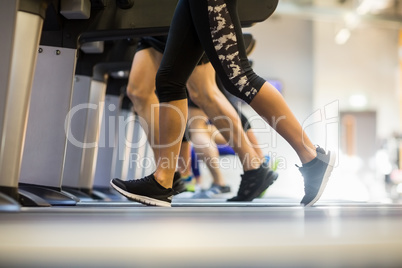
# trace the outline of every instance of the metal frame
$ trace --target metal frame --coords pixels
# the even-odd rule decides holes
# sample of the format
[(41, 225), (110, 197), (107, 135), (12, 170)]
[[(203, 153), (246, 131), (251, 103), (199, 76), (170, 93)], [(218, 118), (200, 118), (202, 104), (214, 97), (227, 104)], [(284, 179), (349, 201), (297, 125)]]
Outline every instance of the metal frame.
[(6, 23), (0, 25), (5, 25), (8, 30), (4, 31), (5, 37), (2, 43), (4, 49), (4, 53), (11, 55), (11, 62), (9, 56), (5, 56), (5, 68), (9, 67), (7, 71), (1, 74), (5, 76), (1, 88), (1, 93), (4, 98), (4, 108), (0, 113), (1, 117), (0, 121), (1, 125), (0, 130), (0, 190), (11, 196), (17, 201), (19, 197), (18, 190), (18, 181), (20, 172), (28, 111), (28, 105), (30, 97), (38, 46), (43, 22), (43, 18), (38, 14), (21, 11), (17, 11), (17, 7), (20, 7), (20, 1), (9, 1), (2, 9), (1, 14), (2, 19), (6, 19)]
[(76, 198), (61, 190), (61, 185), (64, 168), (64, 161), (67, 139), (65, 129), (69, 126), (65, 126), (66, 118), (71, 106), (72, 92), (76, 58), (76, 50), (67, 48), (40, 46), (36, 66), (34, 81), (32, 87), (32, 95), (29, 107), (29, 115), (22, 161), (20, 179), (20, 188), (42, 198), (52, 205), (75, 205), (77, 201)]

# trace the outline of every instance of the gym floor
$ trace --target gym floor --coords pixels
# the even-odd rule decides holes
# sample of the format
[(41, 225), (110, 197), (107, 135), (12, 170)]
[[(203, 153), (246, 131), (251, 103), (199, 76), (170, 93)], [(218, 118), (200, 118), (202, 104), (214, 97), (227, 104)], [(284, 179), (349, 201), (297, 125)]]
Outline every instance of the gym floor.
[(297, 200), (290, 199), (264, 198), (248, 203), (226, 203), (223, 199), (205, 200), (174, 199), (172, 208), (147, 207), (131, 202), (82, 202), (73, 207), (23, 208), (17, 213), (0, 213), (0, 267), (7, 267), (402, 267), (402, 205), (359, 202), (331, 201), (319, 201), (315, 207), (309, 208), (300, 207)]

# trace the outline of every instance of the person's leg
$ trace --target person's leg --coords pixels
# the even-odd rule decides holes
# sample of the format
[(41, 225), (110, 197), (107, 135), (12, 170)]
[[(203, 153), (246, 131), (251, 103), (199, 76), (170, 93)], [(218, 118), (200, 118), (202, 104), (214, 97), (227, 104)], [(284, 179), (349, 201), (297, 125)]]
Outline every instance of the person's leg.
[[(265, 157), (258, 140), (254, 133), (253, 129), (250, 127), (250, 123), (246, 117), (242, 113), (238, 111), (243, 126), (243, 130), (248, 138), (250, 142), (251, 146), (257, 154), (259, 158), (263, 161), (264, 161)], [(213, 138), (214, 142), (218, 145), (225, 146), (223, 145), (229, 146), (225, 138), (224, 138), (216, 127), (212, 125), (211, 128)], [(233, 150), (232, 147), (231, 150)], [(190, 96), (191, 98), (191, 93)], [(247, 126), (244, 125), (246, 124)]]
[(180, 0), (176, 7), (175, 13), (172, 20), (169, 32), (169, 36), (162, 61), (157, 73), (155, 81), (157, 95), (160, 103), (159, 116), (160, 127), (159, 128), (159, 155), (155, 173), (138, 180), (132, 180), (125, 182), (115, 178), (111, 182), (112, 187), (127, 197), (134, 200), (148, 205), (167, 206), (171, 206), (171, 200), (174, 192), (171, 188), (173, 184), (173, 179), (177, 164), (178, 156), (182, 139), (187, 121), (187, 97), (185, 86), (187, 80), (203, 53), (203, 49), (194, 28), (192, 18), (190, 13), (188, 0)]
[(155, 173), (138, 180), (133, 180), (125, 182), (115, 178), (111, 182), (112, 187), (127, 197), (134, 200), (148, 205), (167, 206), (171, 206), (171, 200), (174, 192), (171, 188), (173, 184), (173, 179), (177, 164), (178, 156), (187, 120), (187, 97), (185, 86), (187, 80), (203, 53), (203, 49), (194, 28), (192, 18), (190, 13), (188, 0), (180, 0), (176, 7), (175, 13), (171, 23), (168, 39), (163, 58), (155, 79), (157, 94), (160, 102), (159, 117), (160, 126), (159, 129), (160, 136), (159, 157)]
[(190, 141), (185, 140), (187, 141), (182, 141), (182, 143), (179, 155), (178, 167), (177, 169), (180, 173), (182, 177), (189, 177), (191, 174), (191, 145)]
[(159, 144), (159, 102), (155, 93), (155, 77), (161, 61), (162, 59), (162, 54), (153, 48), (151, 47), (136, 52), (134, 56), (127, 87), (127, 94), (133, 104), (133, 109), (141, 119), (140, 123), (147, 135), (148, 141), (153, 150), (155, 161), (159, 160), (159, 149), (157, 148)]
[[(231, 187), (227, 185), (223, 174), (221, 170), (220, 161), (220, 153), (215, 142), (214, 134), (221, 135), (214, 125), (210, 124), (207, 116), (202, 110), (194, 105), (189, 105), (189, 132), (196, 156), (202, 160), (206, 165), (212, 177), (212, 183), (208, 188), (204, 190), (199, 187), (201, 191), (197, 191), (192, 197), (198, 199), (222, 197), (221, 194), (227, 194), (231, 192)], [(202, 182), (202, 177), (199, 175), (198, 183)]]
[[(177, 158), (187, 116), (187, 106), (185, 85), (192, 71), (200, 59), (203, 52), (203, 48), (200, 42), (205, 36), (200, 35), (196, 26), (200, 26), (210, 32), (209, 22), (207, 1), (179, 0), (171, 25), (166, 48), (156, 79), (156, 87), (160, 103), (160, 150), (155, 173), (140, 180), (123, 183), (119, 180), (112, 180), (111, 184), (117, 190), (126, 196), (140, 202), (148, 204), (170, 206), (169, 197), (170, 193), (169, 189), (172, 185), (173, 176), (177, 162)], [(256, 197), (261, 190), (265, 190), (276, 178), (264, 163), (258, 169), (250, 170), (244, 176), (240, 189), (248, 189), (244, 193), (252, 192), (253, 194), (240, 197), (241, 201), (251, 200)], [(196, 16), (200, 11), (204, 16), (200, 19)], [(262, 177), (262, 183), (255, 184)], [(244, 184), (247, 180), (253, 182)]]
[(209, 119), (229, 143), (237, 154), (243, 166), (244, 172), (237, 196), (227, 201), (250, 201), (259, 195), (277, 179), (278, 174), (269, 169), (267, 165), (262, 165), (263, 159), (253, 148), (243, 129), (243, 126), (238, 114), (228, 100), (219, 89), (216, 83), (215, 76), (215, 72), (211, 64), (206, 64), (198, 65), (194, 70), (189, 79), (187, 85), (188, 90), (191, 100), (196, 104), (207, 114)]
[(194, 179), (192, 182), (196, 183), (194, 187), (191, 187), (190, 191), (195, 192), (196, 188), (200, 188), (199, 186), (201, 181), (200, 162), (194, 149), (195, 148), (192, 148), (191, 153), (192, 160), (191, 163), (192, 175), (193, 173)]
[[(261, 101), (257, 101), (254, 105), (265, 118), (278, 118), (289, 115), (287, 105), (282, 101), (276, 104), (267, 96), (270, 91), (265, 80), (257, 76), (249, 65), (244, 46), (240, 22), (237, 13), (237, 0), (180, 0), (177, 6), (170, 29), (166, 50), (156, 80), (158, 95), (161, 102), (166, 102), (174, 107), (174, 109), (160, 109), (160, 132), (166, 136), (161, 136), (160, 142), (163, 146), (160, 151), (160, 157), (169, 161), (165, 167), (159, 163), (155, 173), (156, 179), (146, 177), (139, 183), (130, 184), (128, 192), (135, 192), (133, 198), (141, 202), (147, 203), (146, 198), (139, 197), (139, 193), (146, 194), (147, 199), (151, 194), (153, 202), (163, 199), (163, 205), (171, 205), (168, 201), (170, 193), (168, 189), (162, 190), (163, 187), (171, 187), (180, 144), (180, 138), (184, 131), (185, 123), (182, 118), (187, 118), (187, 103), (184, 85), (202, 54), (203, 47), (226, 89), (249, 103), (264, 85), (262, 97), (266, 101), (265, 106), (272, 104), (275, 108), (269, 108), (267, 112), (262, 111)], [(323, 164), (319, 163), (316, 158), (303, 166), (302, 174), (305, 178), (306, 194), (302, 201), (303, 205), (312, 205), (320, 196), (325, 186), (335, 160), (332, 154), (320, 151), (320, 159)], [(301, 138), (288, 133), (286, 126), (277, 127), (279, 133), (288, 139), (295, 138), (295, 140), (288, 140), (298, 154), (303, 163), (308, 159), (307, 155), (315, 156), (311, 150), (313, 146), (311, 142), (303, 143), (304, 131)], [(289, 126), (290, 130), (301, 129), (299, 123), (292, 120), (293, 116), (287, 123), (299, 126)], [(160, 195), (156, 196), (155, 192), (160, 188)], [(121, 187), (127, 188), (127, 186), (119, 183)], [(179, 144), (171, 142), (178, 140)], [(306, 155), (301, 150), (308, 151)], [(152, 192), (148, 187), (153, 187)], [(255, 178), (260, 176), (253, 174)]]
[(158, 96), (160, 103), (160, 160), (154, 175), (157, 182), (165, 188), (171, 188), (174, 171), (177, 164), (177, 157), (179, 150), (187, 119), (187, 96), (185, 88), (188, 79), (203, 53), (203, 49), (194, 28), (189, 8), (188, 0), (180, 0), (176, 8), (170, 29), (167, 43), (162, 61), (156, 77), (156, 87)]
[(190, 107), (189, 110), (189, 130), (192, 143), (197, 156), (203, 160), (209, 170), (211, 174), (213, 179), (213, 183), (220, 186), (224, 186), (225, 182), (224, 178), (219, 166), (219, 153), (216, 145), (211, 137), (211, 133), (209, 129), (207, 124), (208, 118), (202, 110), (198, 108)]
[[(250, 103), (262, 87), (263, 94), (256, 99), (260, 99), (250, 104), (259, 114), (285, 138), (298, 154), (303, 163), (310, 161), (316, 156), (314, 146), (308, 139), (295, 117), (290, 110), (280, 94), (264, 80), (256, 75), (253, 71), (248, 61), (239, 19), (237, 13), (237, 5), (236, 1), (216, 0), (198, 1), (190, 0), (192, 10), (200, 10), (200, 12), (194, 12), (195, 20), (200, 21), (208, 19), (208, 27), (200, 23), (195, 25), (200, 39), (207, 55), (218, 75), (220, 80), (226, 89), (231, 93)], [(275, 125), (277, 119), (285, 118)], [(301, 137), (305, 137), (304, 142)]]
[(241, 98), (252, 106), (295, 150), (303, 164), (301, 171), (305, 180), (305, 195), (301, 203), (309, 206), (315, 203), (323, 192), (334, 164), (335, 158), (331, 152), (327, 153), (323, 150), (314, 146), (289, 108), (283, 98), (275, 88), (263, 79), (254, 73), (247, 58), (240, 22), (237, 12), (237, 0), (211, 0), (203, 1), (189, 0), (194, 24), (201, 42), (209, 59), (213, 65), (224, 87), (231, 93)]
[(246, 134), (249, 140), (252, 145), (252, 147), (255, 151), (260, 159), (264, 159), (264, 155), (263, 152), (260, 147), (260, 143), (258, 142), (257, 138), (254, 133), (252, 129), (253, 128), (251, 128), (246, 131)]
[(261, 159), (252, 147), (250, 142), (243, 130), (241, 121), (237, 113), (226, 97), (222, 94), (217, 85), (215, 79), (215, 72), (211, 64), (207, 62), (207, 64), (198, 65), (194, 70), (189, 79), (187, 85), (188, 90), (191, 100), (201, 108), (227, 141), (233, 148), (238, 155), (243, 166), (244, 171), (256, 169), (261, 165)]
[[(158, 39), (151, 37), (143, 39), (139, 42), (139, 49), (134, 56), (127, 87), (127, 94), (133, 104), (134, 112), (138, 115), (141, 126), (147, 134), (148, 141), (153, 151), (155, 160), (159, 160), (159, 102), (155, 93), (155, 77), (161, 61), (162, 59), (162, 53), (158, 51), (163, 51), (163, 38), (161, 37)], [(189, 173), (190, 171), (185, 169), (185, 166), (179, 166), (179, 170), (174, 175), (173, 188), (177, 194), (185, 190), (185, 185), (181, 178), (182, 172)], [(181, 152), (183, 157), (182, 161), (190, 161), (189, 154), (184, 153), (189, 150), (189, 142), (183, 142), (182, 145), (186, 148), (181, 148)], [(152, 46), (154, 45), (158, 48), (156, 49)]]
[(253, 129), (251, 127), (251, 123), (241, 110), (237, 109), (236, 106), (233, 106), (239, 115), (240, 118), (242, 123), (243, 129), (245, 132), (250, 142), (252, 147), (260, 158), (264, 160), (264, 155), (259, 142), (257, 138), (254, 133)]
[(271, 85), (267, 82), (263, 86), (250, 104), (256, 112), (266, 119), (267, 122), (294, 148), (303, 164), (312, 161), (317, 156), (315, 147), (310, 140), (293, 114), (280, 93)]

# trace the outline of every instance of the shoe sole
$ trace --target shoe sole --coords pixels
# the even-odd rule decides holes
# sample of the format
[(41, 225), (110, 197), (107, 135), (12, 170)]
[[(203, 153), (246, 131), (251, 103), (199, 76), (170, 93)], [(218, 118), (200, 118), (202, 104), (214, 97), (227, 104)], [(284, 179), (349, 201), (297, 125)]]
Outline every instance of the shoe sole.
[(330, 155), (330, 159), (326, 170), (324, 174), (323, 180), (321, 184), (320, 188), (317, 194), (314, 199), (304, 206), (306, 207), (310, 207), (316, 203), (319, 199), (324, 191), (329, 180), (330, 175), (331, 175), (336, 158), (336, 154), (335, 153), (330, 151), (329, 153)]
[(121, 194), (131, 200), (141, 203), (145, 205), (152, 206), (167, 207), (171, 207), (171, 203), (152, 198), (145, 196), (144, 196), (133, 194), (122, 189), (113, 183), (113, 181), (110, 182), (110, 183), (113, 188)]

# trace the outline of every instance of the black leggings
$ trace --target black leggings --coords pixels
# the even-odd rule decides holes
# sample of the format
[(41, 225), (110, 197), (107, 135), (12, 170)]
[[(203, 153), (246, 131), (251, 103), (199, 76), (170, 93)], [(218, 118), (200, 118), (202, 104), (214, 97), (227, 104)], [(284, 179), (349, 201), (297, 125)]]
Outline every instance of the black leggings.
[(259, 90), (266, 81), (255, 74), (252, 69), (247, 58), (241, 27), (237, 12), (237, 0), (179, 0), (171, 25), (164, 55), (156, 77), (156, 88), (158, 96), (160, 102), (168, 102), (187, 98), (185, 86), (190, 75), (205, 51), (224, 87), (232, 94), (250, 103)]

